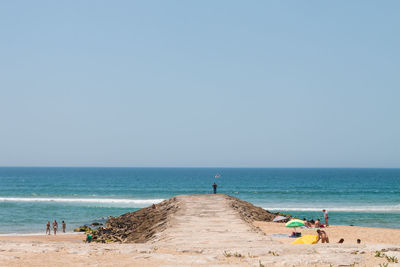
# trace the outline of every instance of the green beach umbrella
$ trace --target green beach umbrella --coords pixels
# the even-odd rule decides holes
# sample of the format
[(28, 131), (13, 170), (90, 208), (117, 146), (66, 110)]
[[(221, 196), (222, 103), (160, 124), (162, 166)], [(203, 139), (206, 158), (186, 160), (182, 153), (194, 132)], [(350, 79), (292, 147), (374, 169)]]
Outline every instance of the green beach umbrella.
[(285, 224), (285, 227), (300, 227), (305, 225), (304, 222), (304, 221), (298, 219), (294, 219), (289, 221)]

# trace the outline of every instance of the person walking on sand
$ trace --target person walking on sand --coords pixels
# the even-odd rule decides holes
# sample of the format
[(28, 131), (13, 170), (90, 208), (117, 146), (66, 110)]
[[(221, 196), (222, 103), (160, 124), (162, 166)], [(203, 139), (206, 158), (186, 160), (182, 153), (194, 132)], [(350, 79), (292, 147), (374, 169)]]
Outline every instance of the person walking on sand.
[(46, 235), (48, 233), (49, 236), (51, 234), (50, 225), (50, 221), (48, 221), (46, 225)]
[(217, 192), (217, 184), (214, 182), (213, 186), (212, 184), (214, 194), (218, 193)]
[(64, 234), (66, 231), (66, 225), (65, 221), (62, 221), (62, 230)]
[(324, 208), (322, 211), (324, 214), (325, 223), (325, 227), (328, 227), (329, 226), (328, 221), (328, 213)]
[(53, 225), (52, 223), (54, 234), (55, 236), (58, 228), (58, 224), (56, 220), (54, 220)]

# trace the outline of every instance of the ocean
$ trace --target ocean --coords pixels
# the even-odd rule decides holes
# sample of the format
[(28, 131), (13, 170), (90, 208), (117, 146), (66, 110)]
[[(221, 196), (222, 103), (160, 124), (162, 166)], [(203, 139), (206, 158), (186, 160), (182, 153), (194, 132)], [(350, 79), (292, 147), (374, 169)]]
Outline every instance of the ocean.
[(312, 219), (323, 218), (321, 209), (328, 209), (331, 224), (395, 228), (400, 228), (400, 169), (323, 169), (215, 168), (95, 168), (55, 167), (0, 167), (0, 234), (44, 233), (47, 221), (66, 221), (68, 231), (72, 231), (75, 227), (95, 221), (103, 221), (109, 216), (117, 216), (161, 201), (180, 194), (212, 194), (212, 183), (217, 182), (218, 192), (237, 197), (269, 210), (287, 213), (297, 217)]

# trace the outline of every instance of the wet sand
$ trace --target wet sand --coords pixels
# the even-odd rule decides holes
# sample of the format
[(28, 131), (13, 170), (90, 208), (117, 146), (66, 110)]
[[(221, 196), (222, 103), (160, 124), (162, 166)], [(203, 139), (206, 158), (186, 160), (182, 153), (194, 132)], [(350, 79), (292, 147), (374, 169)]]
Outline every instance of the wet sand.
[(25, 242), (54, 242), (61, 243), (65, 242), (70, 243), (82, 243), (85, 239), (86, 236), (82, 233), (59, 233), (61, 234), (53, 235), (19, 235), (6, 235), (0, 236), (0, 241), (4, 241)]

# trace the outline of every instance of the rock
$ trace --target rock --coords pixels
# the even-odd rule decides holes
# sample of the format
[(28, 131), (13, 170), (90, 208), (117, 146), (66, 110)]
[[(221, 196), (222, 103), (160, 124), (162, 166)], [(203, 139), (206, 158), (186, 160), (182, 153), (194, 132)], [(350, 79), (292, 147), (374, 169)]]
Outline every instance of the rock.
[(118, 217), (110, 217), (107, 221), (105, 227), (99, 227), (97, 232), (92, 236), (95, 242), (109, 243), (109, 242), (132, 243), (143, 243), (153, 238), (154, 235), (164, 230), (167, 226), (168, 218), (178, 210), (178, 203), (174, 197), (172, 199), (164, 201), (156, 205), (141, 209), (137, 211), (124, 214)]
[[(174, 197), (155, 205), (141, 209), (137, 211), (124, 214), (118, 217), (109, 217), (105, 227), (99, 227), (97, 232), (93, 232), (93, 238), (95, 242), (110, 243), (110, 242), (129, 243), (143, 243), (152, 239), (156, 234), (161, 232), (168, 227), (169, 219), (179, 208), (179, 201)], [(231, 206), (237, 211), (244, 220), (248, 222), (257, 221), (272, 221), (278, 214), (269, 212), (260, 207), (257, 207), (248, 202), (239, 199), (234, 197), (228, 196), (228, 200), (231, 202)]]
[(279, 213), (272, 213), (260, 207), (254, 206), (254, 205), (250, 203), (231, 196), (228, 196), (231, 202), (231, 206), (236, 210), (238, 211), (242, 218), (246, 221), (251, 223), (253, 221), (267, 221), (269, 222), (273, 220), (277, 215), (282, 215)]
[(85, 225), (84, 226), (80, 226), (80, 227), (74, 229), (74, 232), (91, 232), (92, 230), (89, 226)]

